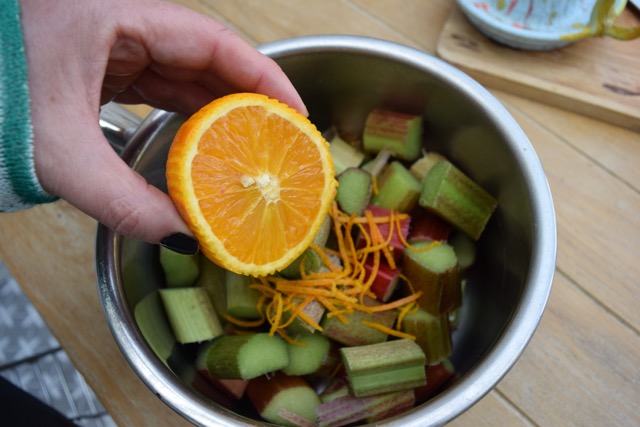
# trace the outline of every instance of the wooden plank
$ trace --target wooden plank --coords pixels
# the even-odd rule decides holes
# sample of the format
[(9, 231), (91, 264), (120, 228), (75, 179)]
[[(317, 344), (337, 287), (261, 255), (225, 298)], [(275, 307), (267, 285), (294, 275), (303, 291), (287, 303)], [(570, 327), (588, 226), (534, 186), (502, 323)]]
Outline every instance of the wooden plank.
[(400, 4), (389, 0), (350, 0), (366, 13), (370, 14), (377, 20), (383, 22), (395, 31), (403, 35), (416, 46), (430, 53), (435, 54), (438, 40), (444, 23), (454, 5), (451, 1), (445, 1), (403, 0)]
[(511, 107), (532, 118), (556, 137), (604, 168), (613, 176), (617, 177), (635, 190), (640, 192), (640, 169), (638, 165), (640, 161), (640, 135), (633, 131), (602, 122), (595, 125), (592, 119), (517, 96), (507, 94), (502, 92), (499, 97), (507, 102)]
[(162, 420), (162, 426), (191, 426), (153, 394), (134, 373), (115, 342), (106, 322), (99, 299), (95, 271), (95, 242), (96, 222), (65, 202), (61, 201), (14, 214), (3, 214), (0, 218), (0, 241), (12, 243), (0, 246), (0, 256), (43, 318), (70, 358), (117, 424), (124, 426), (158, 425), (158, 420)]
[(640, 374), (637, 364), (640, 359), (640, 339), (637, 333), (621, 323), (569, 281), (565, 275), (557, 274), (548, 305), (539, 328), (522, 356), (510, 372), (498, 386), (498, 390), (505, 395), (531, 418), (536, 425), (617, 426), (640, 426), (640, 413), (637, 409)]
[[(606, 307), (616, 313), (636, 330), (640, 330), (640, 297), (639, 286), (640, 268), (637, 262), (637, 255), (640, 251), (640, 223), (637, 216), (640, 211), (640, 194), (621, 180), (552, 133), (540, 123), (513, 108), (503, 98), (503, 101), (530, 139), (540, 158), (551, 188), (557, 217), (558, 239), (558, 250), (557, 263), (558, 269), (567, 275)], [(598, 122), (583, 122), (584, 132), (598, 134)]]
[(407, 44), (415, 44), (410, 40), (380, 21), (372, 20), (369, 14), (365, 13), (350, 2), (333, 0), (320, 2), (313, 0), (299, 0), (294, 2), (286, 0), (245, 0), (240, 2), (221, 0), (206, 1), (205, 9), (223, 16), (231, 23), (234, 28), (245, 34), (257, 44), (261, 44), (285, 38), (308, 35), (327, 34), (340, 34), (372, 36)]
[(468, 410), (446, 425), (449, 427), (464, 427), (468, 426), (479, 427), (484, 427), (507, 426), (513, 427), (522, 426), (531, 426), (531, 422), (519, 412), (496, 391), (494, 389), (482, 399)]
[[(624, 42), (606, 38), (584, 40), (563, 49), (543, 52), (521, 51), (502, 46), (490, 40), (472, 27), (458, 8), (454, 8), (444, 28), (437, 47), (438, 54), (446, 60), (460, 67), (479, 81), (492, 87), (541, 101), (640, 132), (640, 55), (638, 55), (640, 40)], [(622, 20), (629, 25), (640, 25), (640, 21), (627, 11)]]

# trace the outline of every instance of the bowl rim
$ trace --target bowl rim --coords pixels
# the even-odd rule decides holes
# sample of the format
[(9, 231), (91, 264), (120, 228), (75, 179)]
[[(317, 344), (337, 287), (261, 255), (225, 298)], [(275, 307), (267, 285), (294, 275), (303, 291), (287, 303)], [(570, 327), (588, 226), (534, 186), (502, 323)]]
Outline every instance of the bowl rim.
[[(515, 120), (500, 102), (486, 89), (466, 74), (442, 60), (423, 51), (394, 42), (370, 37), (346, 35), (316, 35), (284, 39), (258, 46), (261, 52), (274, 59), (303, 53), (340, 51), (379, 56), (409, 64), (436, 75), (466, 93), (475, 103), (489, 107), (487, 112), (500, 132), (511, 140), (514, 155), (522, 168), (531, 195), (535, 234), (543, 237), (534, 241), (528, 286), (504, 331), (482, 361), (436, 397), (414, 409), (375, 425), (399, 425), (413, 427), (444, 424), (467, 410), (493, 389), (512, 367), (525, 349), (538, 326), (549, 296), (555, 271), (556, 249), (556, 228), (554, 207), (547, 180), (539, 160), (528, 139)], [(135, 324), (126, 304), (123, 291), (118, 284), (122, 282), (120, 261), (117, 256), (123, 239), (99, 223), (96, 241), (96, 264), (99, 294), (108, 323), (117, 344), (132, 368), (153, 393), (186, 419), (198, 425), (249, 426), (263, 425), (231, 412), (193, 393), (161, 363), (147, 345), (136, 346), (131, 343), (144, 342), (138, 328), (126, 328), (127, 324)], [(175, 119), (175, 114), (156, 110), (147, 117), (134, 137), (139, 145), (166, 121)], [(122, 159), (132, 161), (126, 150)], [(133, 148), (128, 153), (138, 152)]]

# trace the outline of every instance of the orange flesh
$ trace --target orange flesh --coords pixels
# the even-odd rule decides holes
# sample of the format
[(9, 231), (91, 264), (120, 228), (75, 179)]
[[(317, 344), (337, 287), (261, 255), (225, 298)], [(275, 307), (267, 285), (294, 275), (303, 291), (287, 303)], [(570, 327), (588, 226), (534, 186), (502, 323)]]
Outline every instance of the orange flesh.
[[(217, 120), (201, 137), (196, 155), (193, 160), (191, 173), (195, 195), (205, 218), (217, 218), (208, 222), (212, 231), (222, 242), (229, 254), (246, 263), (265, 264), (279, 258), (302, 241), (309, 232), (305, 218), (313, 218), (321, 208), (320, 203), (322, 192), (325, 185), (320, 153), (311, 141), (298, 142), (295, 137), (309, 139), (288, 121), (277, 115), (268, 113), (264, 107), (253, 106), (241, 108), (236, 108)], [(269, 138), (280, 140), (281, 144), (269, 144), (263, 140), (264, 130)], [(215, 144), (220, 139), (235, 141), (231, 144)]]

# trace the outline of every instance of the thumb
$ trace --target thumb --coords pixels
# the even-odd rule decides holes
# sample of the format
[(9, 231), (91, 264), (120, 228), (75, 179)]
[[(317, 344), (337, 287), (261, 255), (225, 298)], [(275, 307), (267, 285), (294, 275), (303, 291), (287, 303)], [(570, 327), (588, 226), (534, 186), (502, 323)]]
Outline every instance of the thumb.
[(188, 237), (191, 233), (168, 196), (157, 188), (149, 184), (145, 179), (130, 168), (113, 150), (98, 127), (94, 125), (85, 127), (89, 135), (83, 136), (76, 134), (67, 135), (67, 139), (57, 144), (50, 140), (45, 155), (36, 143), (34, 153), (38, 175), (46, 190), (66, 200), (117, 233), (152, 243), (160, 243), (169, 236), (174, 236), (166, 240), (169, 246), (176, 241), (176, 232), (184, 238), (178, 239), (181, 245), (197, 249), (197, 242)]

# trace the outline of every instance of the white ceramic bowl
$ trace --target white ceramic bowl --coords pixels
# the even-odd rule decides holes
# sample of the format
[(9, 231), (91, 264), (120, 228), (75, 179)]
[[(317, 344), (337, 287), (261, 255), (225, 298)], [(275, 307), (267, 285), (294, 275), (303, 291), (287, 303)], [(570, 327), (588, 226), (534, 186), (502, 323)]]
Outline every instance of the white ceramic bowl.
[[(594, 35), (590, 33), (589, 25), (592, 21), (592, 12), (599, 0), (457, 0), (458, 5), (473, 25), (488, 37), (498, 42), (514, 48), (529, 50), (548, 50), (563, 47), (582, 38)], [(628, 0), (615, 0), (611, 10), (607, 11), (609, 16), (602, 16), (597, 19), (613, 19), (622, 12)]]

